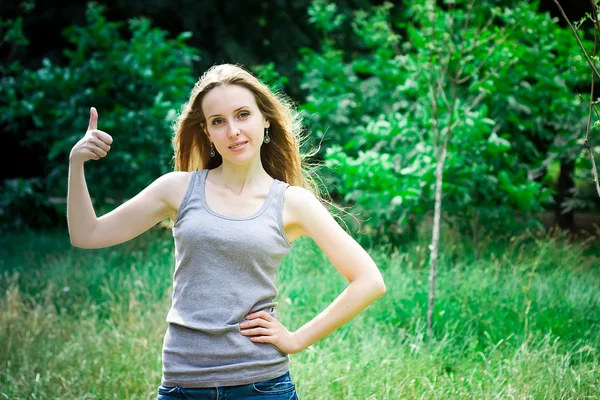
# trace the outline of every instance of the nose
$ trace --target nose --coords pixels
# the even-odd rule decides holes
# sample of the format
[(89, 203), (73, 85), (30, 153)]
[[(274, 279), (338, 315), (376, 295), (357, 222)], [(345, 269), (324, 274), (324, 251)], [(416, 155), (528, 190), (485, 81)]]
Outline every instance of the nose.
[(235, 137), (239, 135), (240, 131), (235, 122), (229, 122), (229, 130), (228, 135), (231, 137)]

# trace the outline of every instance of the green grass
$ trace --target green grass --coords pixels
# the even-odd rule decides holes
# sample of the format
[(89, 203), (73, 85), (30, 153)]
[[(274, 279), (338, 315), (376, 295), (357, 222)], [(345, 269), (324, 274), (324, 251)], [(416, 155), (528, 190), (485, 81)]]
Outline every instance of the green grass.
[[(394, 254), (370, 251), (385, 277), (387, 293), (345, 326), (302, 352), (291, 355), (291, 373), (301, 399), (568, 399), (599, 398), (600, 386), (600, 259), (591, 244), (567, 244), (564, 239), (525, 235), (487, 246), (481, 259), (473, 260), (473, 251), (456, 236), (446, 236), (439, 268), (434, 337), (426, 337), (425, 320), (428, 294), (427, 243), (426, 237)], [(71, 247), (65, 231), (3, 236), (0, 242), (0, 399), (154, 399), (161, 374), (161, 349), (170, 299), (174, 262), (171, 232), (156, 228), (129, 242), (108, 249), (86, 250)], [(287, 328), (294, 331), (319, 313), (343, 291), (346, 282), (309, 238), (300, 238), (282, 264), (278, 280), (278, 317)]]

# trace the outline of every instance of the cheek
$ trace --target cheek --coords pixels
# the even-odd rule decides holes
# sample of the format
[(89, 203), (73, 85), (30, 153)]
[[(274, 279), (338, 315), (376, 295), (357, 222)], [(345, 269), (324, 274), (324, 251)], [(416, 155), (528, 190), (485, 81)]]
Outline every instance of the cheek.
[(208, 134), (212, 136), (216, 136), (225, 131), (224, 126), (226, 125), (216, 125), (208, 128)]

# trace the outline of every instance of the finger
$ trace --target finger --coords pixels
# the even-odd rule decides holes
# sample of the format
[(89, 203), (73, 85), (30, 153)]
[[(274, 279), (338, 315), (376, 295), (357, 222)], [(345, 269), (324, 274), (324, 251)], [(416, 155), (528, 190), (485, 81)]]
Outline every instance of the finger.
[(89, 123), (88, 130), (97, 129), (97, 125), (98, 115), (97, 110), (93, 107), (91, 107), (90, 112), (90, 118)]
[(95, 129), (92, 133), (92, 135), (96, 137), (102, 141), (103, 142), (109, 145), (112, 144), (113, 141), (112, 136), (105, 132), (97, 129)]
[(254, 329), (248, 329), (241, 331), (242, 334), (247, 335), (271, 335), (272, 333), (269, 329), (263, 328), (256, 328)]
[(265, 320), (260, 318), (257, 318), (250, 321), (246, 321), (239, 326), (243, 329), (245, 329), (255, 327), (268, 327), (269, 322)]
[(260, 311), (255, 313), (254, 313), (246, 317), (247, 318), (249, 317), (253, 319), (256, 318), (262, 318), (268, 321), (273, 321), (274, 319), (275, 318), (268, 313), (264, 311)]
[(86, 151), (88, 158), (88, 159), (95, 160), (99, 160), (101, 157), (97, 154), (94, 152), (90, 150), (86, 150)]
[(95, 137), (91, 137), (93, 138), (90, 138), (90, 142), (91, 142), (98, 147), (106, 152), (108, 152), (110, 149), (112, 147), (101, 140)]
[(267, 343), (271, 343), (272, 341), (272, 336), (254, 336), (249, 338), (251, 341), (256, 342)]
[(108, 154), (105, 151), (95, 146), (91, 146), (87, 149), (91, 152), (96, 155), (100, 158), (104, 157)]

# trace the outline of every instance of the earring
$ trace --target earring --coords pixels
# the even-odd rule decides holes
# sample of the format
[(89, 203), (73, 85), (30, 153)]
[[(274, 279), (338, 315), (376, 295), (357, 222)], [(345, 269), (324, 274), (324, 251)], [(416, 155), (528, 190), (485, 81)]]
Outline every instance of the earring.
[(264, 143), (269, 143), (271, 140), (269, 136), (268, 137), (269, 129), (267, 128), (265, 128), (265, 132)]
[(212, 141), (211, 143), (211, 147), (210, 156), (213, 157), (214, 157), (216, 153), (215, 154), (215, 150)]

